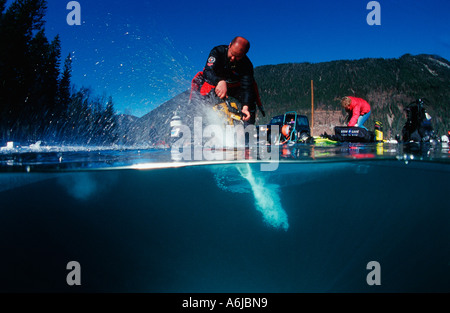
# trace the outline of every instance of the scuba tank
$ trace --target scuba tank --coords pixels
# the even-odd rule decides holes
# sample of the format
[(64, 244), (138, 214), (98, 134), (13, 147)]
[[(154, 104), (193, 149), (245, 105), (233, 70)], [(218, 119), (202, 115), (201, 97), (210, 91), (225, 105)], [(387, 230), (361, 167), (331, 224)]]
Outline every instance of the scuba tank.
[(177, 115), (176, 111), (173, 116), (170, 123), (171, 131), (171, 140), (172, 144), (180, 138), (181, 134), (181, 128), (180, 128), (182, 125), (181, 117)]
[(382, 123), (380, 121), (376, 121), (375, 124), (374, 130), (375, 136), (375, 141), (378, 142), (382, 142), (383, 140), (383, 132)]

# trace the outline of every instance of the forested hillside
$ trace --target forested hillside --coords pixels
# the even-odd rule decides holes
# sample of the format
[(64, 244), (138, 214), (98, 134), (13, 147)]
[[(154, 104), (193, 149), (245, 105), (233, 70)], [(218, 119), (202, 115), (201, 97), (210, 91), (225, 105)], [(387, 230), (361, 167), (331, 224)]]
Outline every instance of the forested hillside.
[(426, 55), (413, 56), (408, 54), (396, 59), (378, 59), (344, 60), (314, 64), (308, 63), (298, 63), (262, 66), (255, 69), (255, 78), (258, 83), (262, 100), (265, 105), (267, 113), (266, 118), (261, 118), (260, 123), (266, 123), (271, 116), (291, 110), (295, 110), (310, 116), (311, 110), (311, 80), (314, 80), (314, 108), (320, 110), (341, 110), (338, 99), (344, 96), (353, 96), (365, 98), (372, 106), (372, 115), (366, 125), (371, 129), (376, 119), (381, 121), (387, 132), (395, 133), (404, 124), (403, 107), (418, 98), (425, 98), (429, 101), (428, 112), (432, 115), (434, 128), (440, 133), (450, 129), (450, 62), (438, 56)]

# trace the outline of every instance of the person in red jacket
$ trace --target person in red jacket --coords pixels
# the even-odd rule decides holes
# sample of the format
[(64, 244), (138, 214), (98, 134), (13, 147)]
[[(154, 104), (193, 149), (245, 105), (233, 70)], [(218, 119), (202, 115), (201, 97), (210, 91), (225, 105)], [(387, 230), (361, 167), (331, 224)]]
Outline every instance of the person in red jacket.
[(349, 113), (350, 120), (347, 126), (352, 127), (359, 127), (367, 129), (363, 124), (367, 121), (371, 113), (371, 108), (369, 103), (365, 100), (361, 98), (352, 97), (350, 96), (346, 96), (341, 99), (341, 104), (348, 114)]

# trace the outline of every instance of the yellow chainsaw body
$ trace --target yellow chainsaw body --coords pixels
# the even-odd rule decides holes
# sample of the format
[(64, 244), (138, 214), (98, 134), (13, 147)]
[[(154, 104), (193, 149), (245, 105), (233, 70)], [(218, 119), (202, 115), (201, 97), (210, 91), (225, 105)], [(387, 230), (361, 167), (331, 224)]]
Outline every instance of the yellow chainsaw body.
[[(221, 102), (223, 103), (216, 104), (213, 108), (214, 110), (218, 112), (226, 118), (228, 125), (234, 125), (236, 121), (242, 122), (242, 120), (241, 115), (231, 112), (230, 111), (226, 102)], [(238, 110), (238, 105), (234, 102), (230, 102), (230, 106), (235, 109)]]

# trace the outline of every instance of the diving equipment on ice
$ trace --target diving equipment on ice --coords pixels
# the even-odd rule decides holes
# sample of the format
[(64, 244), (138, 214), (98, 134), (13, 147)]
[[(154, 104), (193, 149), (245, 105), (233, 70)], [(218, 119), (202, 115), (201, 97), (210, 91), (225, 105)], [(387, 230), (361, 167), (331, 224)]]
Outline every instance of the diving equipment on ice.
[(402, 138), (403, 142), (429, 142), (435, 136), (431, 122), (431, 117), (426, 111), (424, 107), (426, 100), (424, 99), (418, 99), (408, 105), (405, 109), (407, 119), (405, 124), (402, 130)]

